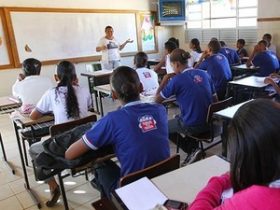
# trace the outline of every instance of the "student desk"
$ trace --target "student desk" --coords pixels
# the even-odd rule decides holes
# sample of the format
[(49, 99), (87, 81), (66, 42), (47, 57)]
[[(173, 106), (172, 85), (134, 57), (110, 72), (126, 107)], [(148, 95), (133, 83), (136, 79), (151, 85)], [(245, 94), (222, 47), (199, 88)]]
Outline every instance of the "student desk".
[(199, 191), (203, 189), (206, 185), (209, 180), (212, 176), (217, 176), (221, 175), (229, 170), (229, 163), (217, 156), (213, 156), (189, 165), (183, 167), (176, 170), (157, 177), (152, 179), (153, 183), (158, 187), (160, 191), (164, 193), (169, 199), (181, 201), (189, 203), (193, 201)]
[(235, 77), (240, 76), (238, 77), (243, 76), (241, 77), (245, 76), (249, 76), (252, 75), (257, 72), (259, 68), (255, 67), (247, 67), (246, 64), (242, 64), (240, 65), (233, 65), (231, 66), (232, 76)]
[(100, 114), (102, 116), (104, 116), (104, 112), (103, 108), (102, 99), (103, 98), (102, 93), (108, 95), (112, 94), (111, 93), (111, 88), (109, 84), (105, 84), (107, 85), (100, 85), (95, 87), (95, 91), (96, 91), (99, 98)]
[(234, 103), (236, 103), (238, 95), (238, 89), (244, 90), (246, 88), (247, 92), (248, 90), (250, 95), (248, 99), (252, 99), (255, 95), (255, 93), (259, 91), (263, 91), (268, 85), (269, 84), (265, 84), (264, 81), (265, 77), (250, 76), (238, 80), (230, 81), (228, 84), (228, 89), (230, 85), (231, 86), (233, 90), (233, 93)]
[(35, 126), (39, 126), (45, 123), (52, 122), (54, 118), (52, 117), (54, 116), (47, 115), (37, 120), (31, 120), (28, 115), (23, 115), (18, 112), (14, 114), (11, 114), (11, 119), (13, 122), (15, 132), (21, 161), (25, 182), (24, 186), (30, 195), (33, 200), (36, 204), (38, 208), (41, 208), (41, 205), (35, 193), (30, 187), (27, 173), (24, 159), (23, 154), (19, 132), (20, 129), (25, 129), (23, 128), (31, 127), (32, 132), (34, 127)]
[[(93, 93), (95, 96), (95, 100), (96, 110), (98, 113), (100, 112), (98, 104), (97, 95), (96, 86), (105, 85), (105, 84), (109, 84), (110, 75), (112, 74), (113, 70), (99, 70), (99, 71), (83, 73), (81, 73), (81, 76), (83, 76), (87, 77), (88, 81), (89, 91), (90, 89), (91, 96), (91, 98)], [(93, 102), (93, 97), (92, 100)]]
[(251, 100), (249, 100), (227, 108), (220, 111), (214, 113), (213, 116), (217, 118), (222, 119), (223, 123), (223, 129), (221, 137), (222, 139), (222, 155), (225, 157), (227, 157), (227, 129), (230, 121), (233, 117), (234, 115), (241, 106), (249, 102), (255, 100), (253, 99)]
[[(9, 113), (13, 111), (21, 105), (20, 101), (12, 97), (6, 96), (2, 97), (0, 97), (0, 114), (4, 114)], [(3, 158), (5, 162), (12, 172), (14, 174), (15, 174), (15, 170), (14, 169), (8, 161), (7, 158), (4, 145), (1, 134), (0, 132), (0, 142), (2, 150)]]
[(151, 68), (150, 67), (158, 64), (158, 62), (159, 64), (161, 60), (159, 59), (148, 59), (147, 64), (147, 68)]

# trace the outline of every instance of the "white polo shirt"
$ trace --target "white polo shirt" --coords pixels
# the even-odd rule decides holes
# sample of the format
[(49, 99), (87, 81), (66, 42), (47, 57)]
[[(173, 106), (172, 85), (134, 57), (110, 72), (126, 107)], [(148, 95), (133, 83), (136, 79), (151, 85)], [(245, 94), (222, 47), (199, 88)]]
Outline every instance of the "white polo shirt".
[(190, 52), (191, 58), (188, 59), (188, 65), (189, 67), (193, 67), (194, 65), (194, 63), (198, 62), (202, 54), (203, 53), (199, 53), (195, 51), (191, 50)]
[[(43, 114), (50, 112), (53, 112), (55, 120), (55, 124), (63, 123), (68, 121), (75, 120), (71, 118), (69, 119), (67, 116), (66, 107), (66, 103), (67, 87), (63, 86), (57, 89), (53, 88), (49, 90), (43, 95), (41, 99), (36, 106), (36, 110)], [(79, 106), (80, 114), (80, 118), (82, 118), (88, 116), (88, 107), (89, 109), (92, 105), (91, 98), (88, 88), (84, 88), (79, 86), (72, 86), (74, 87), (78, 102)]]
[(21, 99), (22, 103), (21, 111), (24, 113), (31, 113), (31, 112), (35, 106), (42, 96), (46, 91), (54, 86), (50, 78), (38, 75), (33, 75), (35, 76), (29, 76), (24, 79), (21, 81), (17, 80), (13, 86), (12, 89), (13, 95)]
[(174, 73), (174, 70), (172, 66), (171, 65), (170, 58), (170, 54), (167, 54), (166, 57), (165, 62), (166, 72), (167, 74)]
[(159, 86), (158, 80), (158, 76), (153, 70), (143, 67), (144, 68), (140, 68), (136, 69), (136, 71), (143, 86), (143, 90), (142, 95), (146, 96), (155, 95), (156, 92)]

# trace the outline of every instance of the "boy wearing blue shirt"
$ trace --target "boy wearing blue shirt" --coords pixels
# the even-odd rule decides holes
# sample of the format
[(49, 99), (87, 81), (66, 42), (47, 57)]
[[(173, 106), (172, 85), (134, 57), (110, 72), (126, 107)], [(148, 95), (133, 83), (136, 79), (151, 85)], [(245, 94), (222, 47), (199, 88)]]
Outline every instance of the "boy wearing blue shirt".
[(206, 72), (198, 69), (188, 68), (188, 61), (190, 54), (181, 49), (177, 49), (172, 52), (171, 57), (171, 62), (176, 74), (171, 75), (166, 75), (163, 80), (157, 92), (156, 102), (160, 103), (171, 96), (175, 95), (181, 111), (181, 116), (174, 119), (169, 120), (168, 124), (169, 128), (169, 134), (180, 133), (184, 133), (197, 134), (202, 133), (208, 130), (208, 126), (206, 123), (206, 119), (209, 105), (217, 99), (214, 86), (210, 77)]
[(112, 97), (120, 100), (122, 106), (119, 110), (111, 112), (101, 119), (79, 140), (75, 143), (71, 145), (65, 154), (66, 159), (74, 159), (82, 155), (90, 149), (96, 150), (107, 145), (113, 145), (117, 157), (121, 165), (120, 169), (113, 161), (105, 162), (102, 168), (97, 168), (95, 172), (95, 178), (98, 186), (101, 191), (101, 195), (110, 198), (110, 193), (118, 186), (119, 178), (128, 174), (145, 168), (161, 161), (169, 157), (170, 155), (168, 139), (168, 133), (167, 116), (165, 108), (161, 105), (144, 103), (140, 101), (139, 94), (143, 89), (139, 79), (137, 73), (129, 67), (123, 66), (115, 69), (111, 79), (112, 91)]
[(236, 51), (237, 50), (232, 49), (227, 47), (224, 41), (220, 41), (221, 48), (219, 52), (225, 56), (228, 60), (230, 65), (234, 65), (242, 63), (240, 61), (240, 59)]
[(275, 54), (268, 50), (267, 47), (267, 41), (263, 40), (262, 40), (258, 42), (258, 43), (254, 48), (254, 49), (246, 64), (249, 67), (253, 65), (257, 67), (259, 67), (259, 69), (257, 73), (258, 76), (263, 76), (261, 77), (269, 76), (270, 74), (275, 72), (279, 70), (279, 63), (278, 59)]
[(208, 45), (208, 51), (204, 51), (204, 52), (195, 67), (201, 69), (206, 70), (207, 72), (210, 76), (214, 84), (219, 100), (225, 99), (224, 98), (226, 92), (227, 82), (232, 79), (232, 75), (229, 63), (226, 57), (220, 53), (219, 52), (221, 48), (219, 41), (215, 40), (211, 40)]

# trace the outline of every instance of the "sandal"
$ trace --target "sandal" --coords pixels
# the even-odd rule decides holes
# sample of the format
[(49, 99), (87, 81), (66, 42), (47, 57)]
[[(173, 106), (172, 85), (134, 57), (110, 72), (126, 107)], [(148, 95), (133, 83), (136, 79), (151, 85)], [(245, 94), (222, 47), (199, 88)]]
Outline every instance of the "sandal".
[(57, 202), (59, 198), (61, 193), (60, 192), (60, 188), (58, 187), (56, 187), (55, 190), (54, 189), (51, 193), (51, 197), (52, 196), (50, 200), (46, 202), (46, 206), (49, 207), (53, 207)]

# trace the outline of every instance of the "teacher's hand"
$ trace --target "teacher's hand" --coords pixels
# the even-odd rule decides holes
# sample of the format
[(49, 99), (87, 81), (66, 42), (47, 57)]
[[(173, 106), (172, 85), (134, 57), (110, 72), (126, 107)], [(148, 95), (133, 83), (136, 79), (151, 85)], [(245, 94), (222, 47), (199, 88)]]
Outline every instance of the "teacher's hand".
[(135, 40), (131, 40), (129, 37), (129, 40), (128, 38), (126, 42), (129, 43), (133, 43), (134, 41)]

